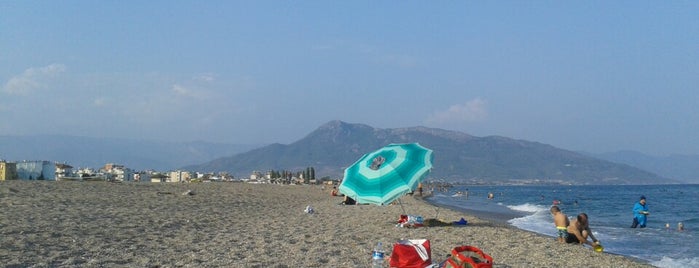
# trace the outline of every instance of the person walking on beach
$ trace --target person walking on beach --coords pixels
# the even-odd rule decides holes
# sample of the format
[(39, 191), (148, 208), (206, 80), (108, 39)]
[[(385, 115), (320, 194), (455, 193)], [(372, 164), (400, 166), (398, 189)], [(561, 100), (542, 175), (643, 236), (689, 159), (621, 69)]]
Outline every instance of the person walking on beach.
[[(576, 220), (572, 221), (569, 225), (567, 229), (569, 234), (566, 240), (566, 243), (572, 243), (587, 244), (594, 247), (600, 244), (598, 239), (594, 236), (589, 226), (589, 219), (586, 213), (581, 213), (577, 215)], [(588, 237), (592, 238), (592, 242), (588, 241)]]
[(642, 194), (639, 201), (634, 205), (633, 210), (633, 216), (634, 214), (633, 222), (631, 226), (631, 228), (635, 228), (640, 225), (640, 228), (645, 228), (646, 226), (647, 215), (649, 215), (648, 207), (646, 203), (646, 198)]
[(561, 243), (565, 243), (566, 240), (569, 234), (568, 233), (567, 228), (569, 225), (569, 221), (567, 217), (564, 213), (562, 213), (559, 207), (555, 205), (553, 206), (552, 206), (550, 210), (554, 218), (554, 224), (556, 227), (557, 231), (558, 241)]

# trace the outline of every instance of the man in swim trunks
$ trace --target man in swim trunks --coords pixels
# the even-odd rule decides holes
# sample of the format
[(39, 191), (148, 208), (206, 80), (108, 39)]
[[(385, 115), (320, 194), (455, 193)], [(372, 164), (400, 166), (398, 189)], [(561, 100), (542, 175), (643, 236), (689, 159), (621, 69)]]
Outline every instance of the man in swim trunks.
[[(594, 247), (600, 244), (599, 241), (593, 234), (589, 227), (588, 215), (584, 213), (580, 213), (577, 217), (575, 221), (571, 222), (567, 229), (569, 234), (566, 240), (567, 243), (572, 243), (587, 244)], [(591, 242), (587, 240), (588, 236), (593, 240)]]
[(554, 225), (556, 226), (557, 232), (558, 240), (560, 243), (564, 243), (568, 237), (569, 235), (567, 230), (568, 224), (569, 226), (569, 221), (567, 217), (564, 213), (562, 213), (559, 207), (555, 205), (553, 206), (552, 206), (550, 210), (554, 218)]

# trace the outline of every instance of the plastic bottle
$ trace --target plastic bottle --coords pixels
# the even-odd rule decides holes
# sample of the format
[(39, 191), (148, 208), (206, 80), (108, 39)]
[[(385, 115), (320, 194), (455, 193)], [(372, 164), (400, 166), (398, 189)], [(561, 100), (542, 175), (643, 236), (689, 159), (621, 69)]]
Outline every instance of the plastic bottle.
[(382, 242), (379, 241), (374, 249), (372, 253), (372, 267), (375, 268), (383, 268), (384, 258), (384, 252), (382, 248)]

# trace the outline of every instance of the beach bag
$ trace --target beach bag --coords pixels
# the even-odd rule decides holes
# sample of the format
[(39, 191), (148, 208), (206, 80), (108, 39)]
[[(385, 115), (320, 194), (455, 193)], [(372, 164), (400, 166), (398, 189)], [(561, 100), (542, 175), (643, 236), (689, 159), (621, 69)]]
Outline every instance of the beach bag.
[(417, 240), (399, 240), (394, 244), (389, 263), (391, 268), (421, 268), (430, 267), (432, 264), (431, 256), (430, 241), (425, 239), (419, 239)]
[(424, 222), (423, 217), (419, 215), (408, 215), (408, 224), (416, 226), (422, 226)]
[(451, 257), (444, 263), (444, 268), (491, 268), (493, 264), (493, 258), (476, 247), (472, 246), (460, 246), (456, 247), (452, 250)]
[(398, 222), (401, 227), (419, 227), (424, 226), (424, 220), (422, 216), (418, 215), (400, 215)]

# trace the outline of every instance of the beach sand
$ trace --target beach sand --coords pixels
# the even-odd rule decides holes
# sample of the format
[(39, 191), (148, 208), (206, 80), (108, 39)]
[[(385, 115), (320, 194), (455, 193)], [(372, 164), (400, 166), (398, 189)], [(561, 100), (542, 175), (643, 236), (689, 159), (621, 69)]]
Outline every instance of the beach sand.
[[(316, 186), (262, 185), (242, 183), (196, 183), (188, 184), (164, 183), (54, 182), (2, 181), (0, 185), (0, 264), (10, 267), (347, 267), (369, 267), (372, 248), (381, 240), (389, 256), (394, 242), (400, 239), (430, 239), (432, 248), (432, 258), (435, 262), (442, 261), (452, 248), (461, 245), (475, 245), (494, 258), (494, 267), (653, 267), (635, 260), (612, 254), (594, 252), (583, 246), (559, 244), (553, 238), (482, 220), (461, 212), (435, 207), (416, 197), (407, 196), (400, 199), (407, 213), (451, 222), (463, 217), (470, 223), (466, 226), (399, 228), (396, 223), (402, 211), (399, 205), (384, 206), (366, 205), (344, 206), (340, 197), (330, 197), (329, 190)], [(308, 204), (316, 210), (309, 215), (303, 211)]]

